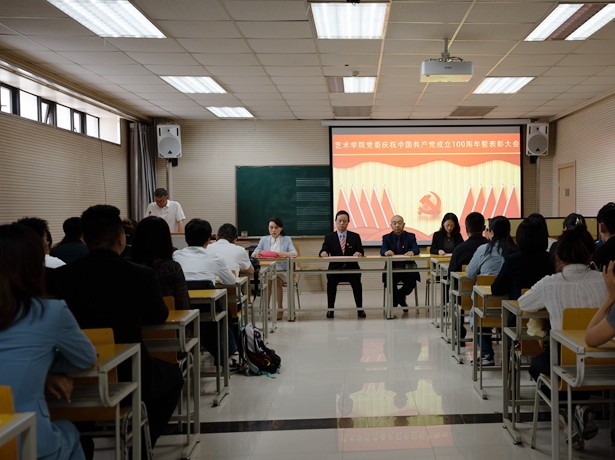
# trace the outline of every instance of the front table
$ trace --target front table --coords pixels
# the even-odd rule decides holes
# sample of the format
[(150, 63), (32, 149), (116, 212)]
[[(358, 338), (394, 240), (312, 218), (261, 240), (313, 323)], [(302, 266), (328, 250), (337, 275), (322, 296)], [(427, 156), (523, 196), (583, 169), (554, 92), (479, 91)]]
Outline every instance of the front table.
[[(387, 319), (394, 319), (393, 310), (393, 282), (392, 284), (393, 273), (410, 272), (423, 272), (425, 273), (429, 271), (429, 260), (432, 256), (429, 254), (420, 254), (415, 256), (367, 256), (363, 257), (343, 256), (317, 257), (300, 257), (288, 259), (288, 278), (292, 281), (295, 271), (295, 266), (297, 263), (309, 265), (314, 265), (318, 263), (325, 264), (332, 262), (357, 262), (362, 265), (367, 263), (371, 268), (362, 267), (358, 269), (336, 270), (330, 270), (326, 267), (309, 269), (301, 268), (300, 274), (312, 273), (325, 274), (350, 274), (355, 273), (359, 274), (372, 272), (379, 273), (385, 273), (387, 281), (385, 300), (384, 314)], [(289, 283), (288, 288), (288, 300), (290, 321), (294, 321), (296, 318), (294, 299), (295, 291), (294, 283)], [(401, 269), (393, 268), (393, 262), (404, 261), (409, 260), (416, 261), (418, 268), (407, 269), (399, 268)], [(379, 266), (372, 266), (377, 263)]]

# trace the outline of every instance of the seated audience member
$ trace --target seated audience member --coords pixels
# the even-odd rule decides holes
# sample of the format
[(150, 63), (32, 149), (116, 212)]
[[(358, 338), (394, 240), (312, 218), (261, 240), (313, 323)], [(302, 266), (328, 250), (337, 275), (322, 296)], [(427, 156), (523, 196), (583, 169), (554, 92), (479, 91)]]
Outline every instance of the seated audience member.
[[(585, 218), (580, 214), (575, 213), (571, 213), (564, 219), (563, 223), (563, 227), (562, 231), (564, 232), (571, 229), (580, 224), (586, 225)], [(554, 268), (558, 272), (558, 268), (556, 265), (556, 259), (555, 255), (557, 250), (558, 242), (557, 240), (549, 247), (548, 251)]]
[(254, 273), (254, 268), (251, 262), (246, 249), (236, 244), (238, 237), (237, 230), (235, 226), (229, 223), (225, 223), (219, 227), (217, 234), (217, 241), (206, 248), (208, 252), (219, 255), (226, 263), (229, 269), (238, 275), (247, 276), (252, 276)]
[[(271, 217), (268, 222), (268, 226), (269, 236), (262, 236), (251, 256), (257, 258), (261, 257), (261, 251), (267, 251), (276, 253), (278, 257), (297, 257), (297, 252), (290, 237), (285, 234), (283, 220), (278, 217)], [(277, 320), (283, 319), (283, 285), (288, 283), (288, 276), (287, 274), (288, 264), (287, 260), (280, 262), (276, 262), (276, 296), (278, 307)], [(269, 300), (273, 292), (272, 286), (270, 282), (269, 287)]]
[(65, 235), (61, 241), (50, 250), (50, 255), (60, 259), (66, 263), (70, 263), (79, 258), (87, 255), (89, 251), (86, 244), (82, 241), (82, 233), (80, 217), (76, 216), (65, 219), (63, 226), (63, 230)]
[(36, 416), (36, 458), (48, 460), (83, 460), (84, 456), (77, 428), (67, 420), (51, 420), (45, 397), (45, 389), (54, 398), (71, 401), (72, 379), (61, 373), (91, 367), (96, 362), (96, 351), (63, 301), (46, 298), (44, 286), (44, 251), (38, 234), (22, 224), (0, 225), (0, 369), (0, 385), (8, 385), (12, 391), (16, 412), (34, 412)]
[[(392, 232), (383, 236), (380, 251), (380, 256), (404, 255), (409, 256), (418, 255), (420, 251), (415, 234), (404, 230), (405, 223), (403, 217), (395, 214), (391, 219)], [(393, 306), (402, 305), (404, 312), (408, 311), (406, 297), (416, 288), (416, 284), (420, 279), (420, 273), (398, 273), (393, 273)], [(400, 261), (398, 262), (393, 262), (393, 269), (408, 268), (417, 268), (415, 261)], [(386, 274), (382, 274), (383, 282), (386, 288)], [(402, 286), (398, 288), (398, 283), (402, 283)]]
[[(471, 212), (466, 216), (465, 223), (466, 231), (468, 234), (468, 239), (456, 246), (451, 256), (449, 264), (449, 278), (451, 272), (461, 272), (463, 265), (467, 265), (471, 260), (478, 247), (488, 242), (487, 238), (482, 235), (485, 228), (485, 223), (484, 216), (478, 212)], [(460, 331), (460, 338), (465, 338), (467, 332), (463, 324), (463, 310), (461, 313), (462, 326)]]
[(552, 275), (554, 271), (547, 251), (548, 237), (541, 225), (535, 221), (524, 219), (517, 228), (516, 237), (517, 251), (505, 256), (503, 263), (492, 285), (492, 294), (497, 295), (507, 295), (509, 299), (516, 300), (520, 297), (523, 289), (529, 289), (538, 281), (548, 275)]
[[(603, 304), (608, 295), (602, 273), (588, 268), (594, 252), (594, 240), (584, 225), (579, 225), (563, 233), (560, 237), (556, 255), (558, 265), (562, 267), (562, 271), (546, 277), (534, 284), (531, 289), (521, 296), (518, 300), (520, 308), (527, 311), (537, 311), (545, 307), (549, 313), (550, 325), (552, 329), (561, 330), (563, 325), (563, 312), (565, 308), (578, 308)], [(593, 410), (588, 406), (575, 406), (573, 434), (573, 448), (580, 436), (587, 440), (593, 438), (597, 432)], [(536, 380), (541, 373), (549, 375), (551, 371), (549, 349), (541, 354), (531, 359), (529, 371), (532, 378)]]
[(18, 220), (17, 223), (25, 225), (34, 230), (41, 239), (45, 253), (45, 268), (52, 269), (65, 265), (64, 261), (56, 257), (50, 256), (51, 242), (51, 235), (49, 230), (48, 223), (46, 220), (36, 217), (25, 217)]
[(537, 222), (544, 227), (544, 232), (546, 232), (548, 240), (547, 247), (548, 252), (551, 247), (557, 240), (549, 236), (549, 232), (547, 222), (544, 216), (540, 213), (532, 213), (527, 216), (528, 220)]
[(127, 219), (122, 219), (122, 224), (126, 240), (126, 244), (124, 249), (122, 253), (122, 257), (130, 258), (132, 254), (132, 245), (134, 234), (136, 230), (136, 226), (137, 224), (134, 220), (126, 218)]
[(464, 241), (461, 234), (461, 230), (458, 218), (454, 213), (449, 212), (443, 216), (440, 229), (433, 234), (432, 241), (430, 248), (430, 253), (436, 255), (452, 254), (455, 248)]
[[(347, 230), (349, 222), (349, 216), (348, 212), (344, 210), (339, 210), (335, 217), (335, 223), (337, 231), (331, 233), (325, 236), (323, 244), (319, 253), (319, 257), (340, 256), (352, 256), (359, 257), (364, 255), (364, 251), (361, 240), (360, 234)], [(351, 273), (353, 274), (327, 274), (327, 299), (328, 309), (326, 317), (330, 319), (334, 318), (334, 313), (333, 311), (336, 299), (337, 287), (340, 282), (349, 282), (351, 286), (357, 310), (357, 314), (358, 318), (366, 318), (366, 314), (363, 308), (362, 286), (361, 281), (361, 274)], [(330, 270), (358, 269), (360, 268), (357, 262), (330, 262), (328, 268)]]
[(600, 270), (607, 266), (610, 261), (615, 259), (615, 203), (611, 202), (603, 206), (599, 211), (597, 216), (598, 228), (600, 239), (603, 243), (597, 248), (594, 257), (595, 266)]
[(163, 296), (173, 296), (176, 310), (190, 309), (186, 280), (181, 265), (172, 258), (175, 249), (172, 243), (171, 235), (168, 225), (164, 219), (154, 216), (150, 216), (143, 219), (138, 223), (133, 237), (132, 252), (131, 260), (136, 263), (150, 267), (154, 270)]
[[(121, 256), (125, 246), (125, 236), (119, 209), (110, 205), (95, 205), (84, 211), (81, 218), (84, 239), (90, 251), (88, 255), (70, 264), (52, 271), (49, 280), (50, 292), (59, 298), (65, 299), (81, 328), (112, 328), (116, 343), (141, 343), (141, 364), (142, 398), (146, 405), (150, 428), (151, 441), (153, 446), (165, 431), (179, 399), (183, 384), (183, 378), (178, 365), (151, 357), (142, 342), (141, 327), (145, 324), (164, 324), (168, 314), (154, 271), (148, 267), (131, 262)], [(88, 454), (92, 453), (93, 446), (90, 439), (84, 446)], [(122, 368), (120, 372), (127, 372), (130, 368)]]
[[(511, 225), (509, 219), (503, 216), (497, 216), (489, 220), (489, 227), (487, 231), (489, 241), (478, 247), (466, 268), (466, 277), (476, 282), (478, 274), (494, 275), (498, 274), (504, 261), (504, 257), (516, 251), (515, 245), (510, 235)], [(483, 332), (478, 338), (480, 345), (480, 357), (482, 366), (491, 366), (495, 365), (491, 334)]]
[[(212, 228), (208, 221), (194, 217), (185, 225), (185, 239), (188, 246), (173, 253), (173, 259), (181, 265), (189, 288), (203, 289), (208, 288), (214, 288), (217, 280), (226, 285), (232, 285), (236, 282), (236, 278), (221, 257), (206, 250), (209, 244), (212, 233)], [(222, 336), (216, 339), (217, 330), (216, 324), (212, 322), (201, 322), (201, 340), (204, 347), (212, 356), (216, 357), (218, 344), (222, 345)], [(230, 356), (237, 352), (237, 338), (229, 321), (229, 346), (228, 355)]]
[(590, 322), (585, 334), (585, 340), (587, 344), (592, 347), (597, 347), (614, 338), (615, 338), (615, 309), (612, 307), (615, 302), (615, 261), (610, 261), (607, 267), (603, 268), (603, 273), (606, 287), (608, 292), (607, 296), (603, 303)]

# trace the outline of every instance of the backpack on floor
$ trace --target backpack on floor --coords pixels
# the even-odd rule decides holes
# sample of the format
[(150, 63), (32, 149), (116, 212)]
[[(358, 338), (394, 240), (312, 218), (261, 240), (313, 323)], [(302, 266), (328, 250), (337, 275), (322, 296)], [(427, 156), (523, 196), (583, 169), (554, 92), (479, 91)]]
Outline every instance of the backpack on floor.
[(249, 322), (241, 331), (242, 350), (247, 367), (246, 373), (250, 375), (268, 375), (275, 374), (280, 372), (281, 362), (280, 356), (276, 354), (274, 350), (268, 348), (263, 341), (261, 331), (255, 327)]

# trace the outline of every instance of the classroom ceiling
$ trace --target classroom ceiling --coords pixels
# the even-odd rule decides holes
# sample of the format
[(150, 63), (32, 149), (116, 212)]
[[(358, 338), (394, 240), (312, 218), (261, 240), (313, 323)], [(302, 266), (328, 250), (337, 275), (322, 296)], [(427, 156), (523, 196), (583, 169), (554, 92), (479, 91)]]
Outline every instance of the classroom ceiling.
[[(308, 0), (130, 0), (169, 37), (165, 39), (102, 39), (44, 0), (0, 0), (0, 59), (77, 90), (94, 99), (116, 107), (129, 116), (174, 120), (216, 120), (205, 106), (244, 106), (260, 120), (387, 119), (526, 118), (542, 121), (551, 121), (615, 93), (615, 20), (585, 41), (523, 42), (524, 37), (560, 2), (533, 0), (434, 0), (430, 1), (392, 0), (384, 40), (317, 40)], [(445, 38), (449, 38), (449, 54), (474, 63), (474, 75), (468, 83), (419, 83), (420, 61), (441, 56)], [(229, 94), (182, 94), (161, 79), (160, 75), (211, 76), (227, 90)], [(485, 76), (532, 76), (537, 78), (515, 95), (475, 95), (471, 93)], [(330, 92), (327, 77), (351, 76), (377, 76), (376, 93), (350, 94)]]

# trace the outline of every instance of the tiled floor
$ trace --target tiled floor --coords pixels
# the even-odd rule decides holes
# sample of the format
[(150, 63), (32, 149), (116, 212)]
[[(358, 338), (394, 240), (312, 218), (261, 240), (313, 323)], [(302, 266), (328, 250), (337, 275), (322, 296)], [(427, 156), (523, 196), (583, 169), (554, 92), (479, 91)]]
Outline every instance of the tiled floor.
[[(424, 310), (417, 316), (412, 308), (408, 315), (396, 310), (396, 320), (384, 320), (381, 309), (382, 291), (366, 291), (364, 305), (373, 307), (365, 320), (357, 320), (350, 291), (340, 290), (335, 319), (325, 320), (325, 293), (302, 293), (302, 306), (296, 322), (280, 322), (276, 331), (269, 335), (269, 344), (282, 358), (282, 371), (277, 377), (235, 375), (231, 377), (231, 393), (219, 407), (211, 407), (212, 396), (202, 398), (202, 429), (201, 442), (193, 458), (212, 460), (272, 460), (293, 459), (297, 460), (414, 459), (460, 460), (465, 459), (550, 459), (550, 422), (540, 422), (536, 451), (529, 448), (530, 423), (520, 424), (523, 445), (515, 445), (501, 423), (502, 401), (500, 372), (486, 372), (487, 400), (481, 399), (473, 388), (470, 364), (458, 364), (451, 356), (451, 350)], [(608, 422), (600, 422), (601, 431), (596, 438), (586, 443), (585, 451), (574, 453), (577, 459), (615, 459), (615, 448), (611, 447), (608, 432)], [(155, 452), (157, 460), (177, 459), (181, 451), (172, 437), (161, 438)], [(97, 450), (96, 460), (108, 458), (109, 451)], [(213, 388), (213, 382), (204, 381), (207, 391)], [(471, 348), (467, 348), (467, 363), (471, 362)]]

